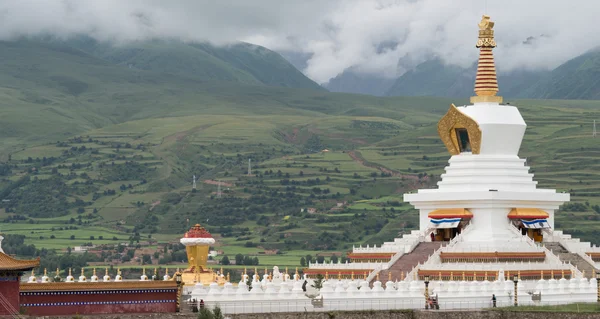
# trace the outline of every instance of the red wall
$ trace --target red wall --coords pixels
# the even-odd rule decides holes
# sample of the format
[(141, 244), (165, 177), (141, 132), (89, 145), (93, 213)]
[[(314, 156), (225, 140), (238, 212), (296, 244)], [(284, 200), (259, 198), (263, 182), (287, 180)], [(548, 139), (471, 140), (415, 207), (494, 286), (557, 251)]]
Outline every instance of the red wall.
[(127, 290), (105, 290), (83, 291), (51, 291), (29, 292), (21, 292), (21, 298), (20, 303), (25, 309), (27, 315), (35, 315), (42, 316), (59, 315), (123, 313), (164, 313), (176, 311), (176, 307), (177, 289), (129, 289)]
[(19, 314), (19, 285), (20, 277), (16, 274), (5, 274), (0, 276), (0, 295), (3, 296), (14, 310), (10, 312), (4, 304), (4, 302), (0, 303), (0, 315)]

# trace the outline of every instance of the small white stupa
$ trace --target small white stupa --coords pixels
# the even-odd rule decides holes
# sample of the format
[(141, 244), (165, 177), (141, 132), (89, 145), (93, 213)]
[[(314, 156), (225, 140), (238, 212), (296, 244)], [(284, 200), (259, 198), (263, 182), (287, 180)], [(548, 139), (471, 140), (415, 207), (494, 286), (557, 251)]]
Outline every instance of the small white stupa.
[(105, 275), (103, 277), (103, 281), (106, 282), (110, 282), (111, 280), (111, 278), (108, 271), (108, 267), (106, 267), (105, 270)]
[(67, 282), (72, 283), (70, 282), (75, 282), (74, 277), (72, 275), (72, 270), (73, 269), (69, 268), (68, 276), (66, 277), (65, 282)]

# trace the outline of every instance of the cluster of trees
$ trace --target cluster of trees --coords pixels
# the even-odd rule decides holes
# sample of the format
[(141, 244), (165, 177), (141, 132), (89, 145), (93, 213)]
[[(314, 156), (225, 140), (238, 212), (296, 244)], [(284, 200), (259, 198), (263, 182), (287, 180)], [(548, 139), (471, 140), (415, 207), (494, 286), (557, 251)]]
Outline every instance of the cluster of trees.
[[(259, 265), (259, 261), (258, 257), (254, 257), (247, 255), (237, 254), (235, 257), (235, 263), (236, 265), (257, 266)], [(228, 256), (225, 255), (225, 256), (221, 258), (220, 263), (223, 265), (230, 265), (231, 261), (229, 260)]]
[(51, 176), (50, 178), (42, 180), (35, 179), (30, 181), (28, 177), (15, 183), (20, 187), (9, 187), (9, 193), (3, 197), (9, 200), (8, 202), (2, 202), (7, 211), (18, 213), (25, 213), (32, 217), (55, 217), (67, 215), (70, 209), (74, 208), (83, 207), (89, 204), (81, 200), (77, 200), (72, 202), (67, 199), (67, 195), (72, 194), (73, 190), (58, 176)]
[(344, 263), (348, 260), (345, 256), (339, 257), (336, 255), (332, 255), (328, 261), (324, 256), (318, 256), (314, 257), (310, 255), (308, 255), (304, 257), (301, 257), (300, 261), (300, 265), (303, 267), (308, 267), (309, 263), (320, 263), (329, 262), (337, 263), (339, 262)]

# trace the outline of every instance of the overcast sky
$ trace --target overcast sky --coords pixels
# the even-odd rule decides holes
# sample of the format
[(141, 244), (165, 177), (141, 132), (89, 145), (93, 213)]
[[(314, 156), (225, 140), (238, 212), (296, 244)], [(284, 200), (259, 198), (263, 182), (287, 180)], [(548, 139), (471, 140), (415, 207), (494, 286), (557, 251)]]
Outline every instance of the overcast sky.
[[(0, 39), (10, 39), (16, 36), (50, 34), (65, 37), (82, 34), (119, 43), (150, 38), (177, 38), (187, 41), (208, 41), (218, 44), (225, 44), (241, 40), (261, 45), (274, 50), (303, 52), (311, 55), (304, 73), (319, 83), (324, 83), (351, 67), (355, 70), (387, 77), (395, 77), (421, 61), (436, 56), (448, 63), (468, 66), (476, 60), (477, 25), (483, 13), (489, 14), (494, 22), (498, 47), (495, 51), (498, 69), (502, 71), (525, 68), (552, 68), (599, 45), (600, 35), (595, 24), (600, 7), (599, 0), (356, 0), (12, 0), (0, 0)], [(527, 44), (522, 43), (531, 35), (538, 39)]]

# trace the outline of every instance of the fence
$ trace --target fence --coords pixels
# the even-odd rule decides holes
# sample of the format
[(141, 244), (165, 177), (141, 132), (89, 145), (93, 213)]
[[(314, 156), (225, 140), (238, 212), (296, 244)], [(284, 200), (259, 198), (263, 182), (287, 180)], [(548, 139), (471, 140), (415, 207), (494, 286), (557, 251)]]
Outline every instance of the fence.
[[(299, 312), (359, 311), (372, 310), (405, 310), (409, 309), (420, 310), (425, 310), (427, 301), (423, 298), (413, 298), (409, 300), (403, 300), (399, 299), (393, 300), (362, 299), (338, 300), (316, 299), (303, 301), (293, 300), (265, 301), (237, 301), (205, 302), (205, 306), (209, 308), (213, 308), (218, 305), (225, 314), (262, 313), (271, 313), (284, 312), (288, 313)], [(472, 300), (458, 300), (446, 301), (442, 299), (438, 301), (439, 310), (480, 310), (493, 308), (492, 295)], [(518, 307), (553, 307), (562, 308), (566, 305), (572, 303), (568, 301), (534, 301), (528, 296), (523, 296), (519, 295), (518, 302)], [(509, 295), (497, 296), (496, 307), (514, 307), (514, 297)], [(588, 302), (589, 306), (594, 304), (592, 302)], [(436, 311), (431, 308), (430, 311)]]

